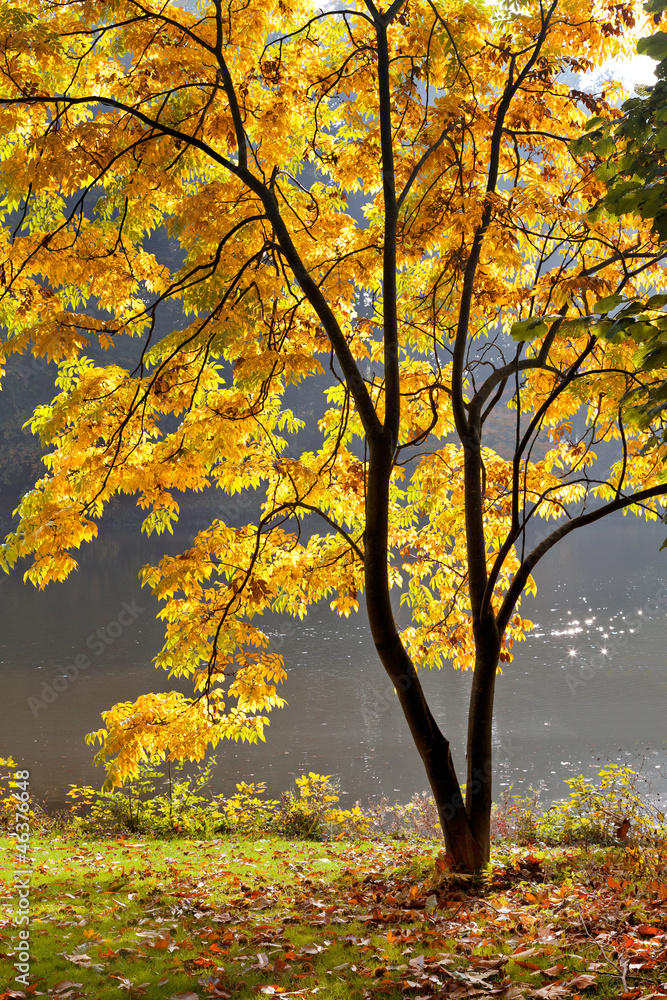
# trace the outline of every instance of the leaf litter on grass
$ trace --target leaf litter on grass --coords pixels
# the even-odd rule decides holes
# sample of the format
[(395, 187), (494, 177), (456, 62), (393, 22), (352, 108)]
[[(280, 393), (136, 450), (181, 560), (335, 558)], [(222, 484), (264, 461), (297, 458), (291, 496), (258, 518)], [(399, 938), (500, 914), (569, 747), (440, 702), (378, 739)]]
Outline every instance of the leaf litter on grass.
[(0, 928), (0, 953), (8, 965), (0, 999), (44, 995), (74, 1000), (103, 1000), (107, 997), (213, 998), (292, 997), (440, 1000), (484, 996), (519, 1000), (600, 997), (646, 1000), (667, 996), (667, 879), (627, 875), (618, 852), (601, 853), (594, 863), (587, 855), (561, 849), (540, 854), (519, 847), (492, 866), (482, 884), (453, 876), (435, 842), (293, 843), (278, 840), (255, 845), (233, 838), (211, 842), (118, 842), (54, 849), (36, 847), (33, 870), (33, 983), (19, 990), (11, 970), (15, 926), (6, 918)]

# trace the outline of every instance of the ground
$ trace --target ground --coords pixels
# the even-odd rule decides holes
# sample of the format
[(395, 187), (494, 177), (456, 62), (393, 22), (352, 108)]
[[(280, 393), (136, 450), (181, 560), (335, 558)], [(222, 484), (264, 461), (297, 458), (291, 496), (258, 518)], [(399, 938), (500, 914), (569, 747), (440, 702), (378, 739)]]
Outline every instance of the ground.
[[(439, 841), (314, 842), (224, 837), (211, 841), (122, 838), (92, 841), (67, 835), (34, 837), (27, 864), (11, 838), (2, 838), (0, 931), (0, 998), (47, 995), (73, 1000), (93, 998), (249, 998), (254, 996), (433, 1000), (494, 995), (509, 1000), (573, 997), (645, 998), (667, 996), (667, 882), (663, 859), (643, 849), (496, 844), (492, 867), (478, 883), (451, 876)], [(18, 982), (19, 892), (29, 876), (29, 974)]]

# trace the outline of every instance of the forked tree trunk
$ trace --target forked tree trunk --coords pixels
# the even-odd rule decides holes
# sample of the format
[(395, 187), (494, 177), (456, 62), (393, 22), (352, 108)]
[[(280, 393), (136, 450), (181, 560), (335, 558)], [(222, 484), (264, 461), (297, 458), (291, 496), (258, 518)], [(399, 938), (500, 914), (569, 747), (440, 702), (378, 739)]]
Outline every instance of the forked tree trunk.
[[(389, 485), (393, 462), (393, 446), (388, 435), (383, 434), (369, 440), (370, 449), (366, 509), (365, 556), (365, 591), (368, 616), (375, 645), (384, 667), (394, 686), (416, 747), (421, 757), (436, 803), (447, 850), (456, 869), (467, 872), (476, 872), (488, 861), (491, 800), (491, 716), (493, 700), (493, 688), (488, 692), (485, 687), (488, 677), (495, 678), (495, 661), (491, 670), (492, 642), (484, 646), (486, 653), (475, 670), (471, 713), (478, 721), (471, 725), (469, 733), (469, 757), (468, 808), (463, 800), (448, 741), (441, 732), (426, 701), (416, 670), (400, 638), (391, 606), (388, 570)], [(476, 778), (477, 772), (485, 779)]]

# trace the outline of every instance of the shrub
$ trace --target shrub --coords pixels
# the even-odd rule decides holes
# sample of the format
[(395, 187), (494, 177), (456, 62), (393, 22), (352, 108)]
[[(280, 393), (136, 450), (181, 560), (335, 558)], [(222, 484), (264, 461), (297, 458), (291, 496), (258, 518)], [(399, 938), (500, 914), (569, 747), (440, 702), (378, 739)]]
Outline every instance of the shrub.
[(218, 827), (218, 832), (241, 832), (252, 834), (269, 832), (275, 828), (276, 822), (276, 811), (280, 804), (278, 800), (262, 798), (266, 790), (266, 782), (252, 783), (241, 783), (236, 784), (236, 793), (230, 797), (222, 800), (220, 806), (221, 822)]
[(0, 758), (0, 829), (10, 833), (15, 833), (16, 818), (19, 810), (29, 822), (32, 830), (52, 829), (62, 823), (62, 817), (58, 813), (51, 818), (30, 792), (27, 780), (16, 780), (16, 772), (23, 772), (11, 756), (7, 758)]
[(528, 796), (516, 796), (510, 787), (504, 794), (500, 802), (493, 805), (491, 820), (491, 835), (494, 840), (511, 841), (526, 844), (532, 843), (538, 835), (541, 820), (543, 815), (540, 803), (540, 790), (531, 789)]
[(14, 782), (13, 778), (16, 767), (14, 760), (11, 757), (7, 758), (0, 758), (0, 828), (6, 830), (14, 825), (15, 809), (15, 799), (13, 795)]
[(299, 795), (289, 791), (281, 796), (276, 822), (277, 831), (288, 837), (303, 838), (320, 840), (334, 837), (367, 835), (372, 826), (372, 818), (363, 811), (357, 802), (351, 810), (345, 810), (338, 807), (339, 790), (332, 777), (309, 772), (309, 774), (296, 779)]
[(351, 836), (368, 835), (373, 821), (357, 804), (348, 810), (338, 808), (339, 794), (332, 777), (311, 773), (296, 779), (298, 793), (285, 792), (279, 800), (265, 798), (266, 783), (238, 783), (234, 794), (228, 797), (205, 795), (216, 760), (212, 758), (190, 775), (185, 774), (183, 766), (167, 763), (167, 774), (158, 760), (143, 762), (137, 777), (112, 791), (98, 791), (89, 786), (71, 786), (68, 795), (72, 801), (70, 814), (76, 825), (87, 833), (125, 831), (163, 836), (173, 833), (206, 837), (216, 833), (238, 833), (252, 835), (271, 832), (299, 838), (321, 839), (346, 835)]
[(373, 832), (407, 839), (413, 837), (422, 839), (441, 838), (441, 832), (436, 804), (432, 794), (428, 791), (413, 794), (411, 801), (406, 804), (393, 803), (385, 796), (370, 804), (367, 811), (371, 819)]
[(599, 772), (597, 785), (582, 776), (566, 780), (571, 790), (569, 799), (554, 803), (544, 814), (539, 825), (540, 836), (548, 841), (562, 842), (581, 841), (605, 845), (627, 840), (637, 843), (652, 841), (661, 834), (661, 827), (664, 822), (664, 813), (652, 803), (640, 787), (642, 780), (639, 774), (630, 767), (610, 763)]
[(579, 776), (565, 781), (571, 790), (569, 798), (556, 802), (544, 810), (540, 805), (539, 792), (532, 790), (530, 797), (515, 796), (510, 789), (492, 813), (492, 834), (495, 839), (531, 843), (536, 839), (553, 844), (578, 842), (585, 844), (610, 845), (619, 843), (646, 844), (663, 835), (664, 814), (648, 797), (641, 787), (643, 778), (631, 767), (610, 763), (599, 772), (597, 782)]
[[(85, 832), (98, 831), (125, 831), (157, 835), (178, 834), (210, 834), (223, 819), (211, 795), (203, 794), (217, 762), (214, 757), (195, 771), (194, 775), (187, 775), (183, 764), (168, 762), (160, 767), (160, 761), (152, 760), (141, 763), (138, 776), (112, 791), (98, 791), (89, 786), (71, 786), (68, 795), (72, 800), (70, 814)], [(162, 791), (156, 795), (158, 785), (162, 786)]]

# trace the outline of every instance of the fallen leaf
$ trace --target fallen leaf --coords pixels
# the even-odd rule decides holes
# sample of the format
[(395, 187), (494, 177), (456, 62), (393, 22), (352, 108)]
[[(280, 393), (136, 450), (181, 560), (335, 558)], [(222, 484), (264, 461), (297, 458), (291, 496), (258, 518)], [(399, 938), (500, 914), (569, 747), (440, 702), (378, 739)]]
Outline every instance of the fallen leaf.
[(259, 910), (260, 909), (264, 909), (271, 906), (272, 904), (270, 900), (263, 896), (259, 896), (251, 902), (251, 908)]
[(597, 987), (597, 976), (595, 975), (581, 974), (576, 976), (566, 984), (570, 987), (574, 987), (578, 989), (584, 989), (590, 987)]
[(538, 997), (542, 1000), (552, 1000), (559, 997), (571, 994), (570, 987), (555, 983), (553, 984), (548, 984), (534, 993), (533, 996)]

